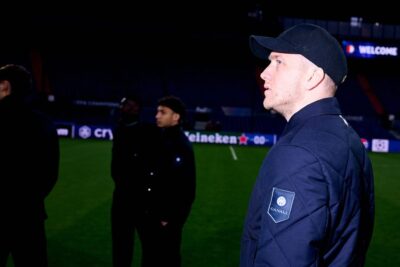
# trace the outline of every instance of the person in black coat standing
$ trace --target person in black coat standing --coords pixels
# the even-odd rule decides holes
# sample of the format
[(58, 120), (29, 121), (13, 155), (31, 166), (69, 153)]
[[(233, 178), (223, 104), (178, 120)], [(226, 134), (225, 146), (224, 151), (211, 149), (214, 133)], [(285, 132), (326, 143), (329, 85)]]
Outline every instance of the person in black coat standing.
[(195, 198), (196, 178), (195, 160), (193, 148), (190, 142), (182, 129), (182, 124), (185, 118), (186, 112), (184, 104), (178, 97), (172, 96), (166, 96), (158, 100), (156, 119), (156, 124), (161, 130), (161, 168), (161, 175), (158, 189), (160, 193), (158, 199), (159, 216), (156, 226), (159, 234), (158, 241), (158, 259), (160, 259), (157, 266), (161, 266), (162, 263), (167, 265), (176, 267), (181, 266), (181, 255), (180, 250), (183, 227), (188, 217)]
[(140, 106), (136, 100), (130, 99), (129, 107), (123, 107), (127, 102), (123, 101), (121, 119), (114, 132), (112, 155), (112, 175), (115, 185), (112, 208), (113, 267), (131, 266), (133, 258), (134, 242), (134, 235), (137, 231), (142, 247), (141, 265), (145, 267), (166, 266), (177, 267), (181, 265), (180, 247), (183, 227), (189, 215), (195, 196), (195, 184), (196, 178), (194, 154), (191, 144), (182, 130), (181, 125), (185, 111), (184, 105), (178, 98), (169, 96), (159, 100), (156, 118), (157, 126), (139, 121)]
[(122, 98), (120, 103), (119, 114), (119, 118), (113, 130), (113, 138), (111, 168), (111, 175), (115, 185), (113, 193), (111, 212), (112, 246), (112, 259), (114, 267), (118, 267), (131, 266), (133, 260), (134, 246), (134, 239), (136, 231), (141, 235), (140, 226), (143, 222), (145, 218), (144, 201), (146, 194), (146, 181), (148, 178), (148, 173), (153, 172), (153, 164), (149, 165), (152, 161), (152, 157), (151, 153), (155, 150), (152, 139), (158, 139), (154, 136), (158, 133), (158, 129), (152, 124), (146, 123), (140, 120), (141, 103), (138, 97), (132, 95)]
[(47, 266), (47, 243), (45, 231), (45, 220), (47, 216), (45, 209), (45, 199), (53, 188), (58, 178), (59, 158), (59, 143), (56, 129), (51, 120), (42, 113), (32, 109), (26, 100), (31, 90), (31, 74), (23, 66), (10, 64), (0, 68), (0, 148), (0, 210), (1, 214), (0, 227), (0, 266), (6, 266), (9, 255), (13, 257), (14, 267), (38, 266), (43, 267)]

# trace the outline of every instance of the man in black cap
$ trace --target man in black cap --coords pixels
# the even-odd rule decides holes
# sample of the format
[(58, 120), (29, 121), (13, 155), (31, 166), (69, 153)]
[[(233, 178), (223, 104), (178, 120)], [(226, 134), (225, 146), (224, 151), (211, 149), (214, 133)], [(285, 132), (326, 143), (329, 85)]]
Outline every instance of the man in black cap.
[(254, 55), (262, 59), (267, 59), (271, 62), (260, 75), (264, 83), (264, 107), (280, 113), (288, 122), (279, 140), (269, 152), (261, 167), (251, 196), (242, 236), (240, 266), (364, 266), (368, 247), (372, 236), (374, 219), (374, 188), (372, 167), (365, 148), (359, 137), (342, 116), (335, 94), (338, 86), (345, 80), (347, 73), (347, 62), (339, 42), (323, 28), (312, 24), (298, 24), (281, 33), (277, 38), (258, 36), (250, 36), (250, 48)]
[(45, 115), (30, 108), (27, 98), (31, 93), (31, 74), (21, 65), (8, 64), (0, 68), (0, 165), (0, 209), (1, 213), (0, 226), (0, 266), (6, 266), (10, 254), (16, 267), (36, 266), (47, 267), (47, 243), (45, 231), (45, 220), (47, 216), (45, 209), (45, 199), (53, 188), (58, 178), (59, 156), (59, 146), (57, 133), (52, 121)]

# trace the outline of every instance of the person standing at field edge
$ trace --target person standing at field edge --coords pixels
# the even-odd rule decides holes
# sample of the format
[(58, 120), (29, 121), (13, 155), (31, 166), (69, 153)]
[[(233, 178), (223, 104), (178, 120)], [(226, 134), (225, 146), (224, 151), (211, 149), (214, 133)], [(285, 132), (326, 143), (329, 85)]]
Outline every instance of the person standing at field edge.
[(168, 266), (175, 267), (181, 266), (181, 255), (180, 251), (183, 227), (189, 215), (195, 196), (196, 174), (193, 147), (182, 130), (181, 126), (185, 113), (184, 105), (178, 97), (169, 96), (159, 99), (156, 118), (157, 127), (139, 121), (140, 104), (137, 100), (130, 98), (124, 99), (121, 108), (122, 114), (114, 135), (112, 158), (112, 174), (115, 184), (112, 208), (113, 260), (113, 267), (130, 267), (133, 261), (134, 235), (136, 231), (141, 242), (142, 251), (141, 266), (146, 267)]
[(343, 117), (337, 100), (334, 96), (339, 85), (345, 80), (347, 73), (347, 61), (340, 44), (322, 27), (311, 24), (298, 24), (281, 33), (277, 38), (250, 35), (250, 48), (254, 55), (270, 62), (260, 76), (264, 83), (264, 107), (280, 113), (288, 122), (278, 141), (270, 150), (261, 167), (251, 196), (242, 236), (240, 262), (240, 267), (287, 266), (364, 266), (368, 248), (372, 237), (375, 211), (373, 170), (366, 150), (357, 134)]
[(153, 124), (146, 123), (140, 119), (142, 105), (140, 99), (134, 95), (127, 95), (121, 99), (119, 109), (119, 117), (113, 131), (112, 155), (111, 164), (111, 174), (114, 184), (114, 188), (112, 200), (111, 213), (112, 253), (112, 261), (114, 267), (126, 267), (131, 266), (133, 259), (135, 243), (135, 234), (138, 233), (140, 239), (142, 239), (141, 225), (146, 223), (143, 220), (145, 214), (144, 205), (146, 194), (146, 183), (149, 171), (154, 169), (153, 164), (153, 155), (158, 134), (156, 126)]
[(52, 122), (46, 115), (32, 109), (26, 99), (31, 93), (31, 75), (23, 66), (10, 64), (0, 68), (0, 170), (0, 209), (1, 213), (0, 226), (0, 267), (6, 267), (9, 256), (12, 256), (15, 267), (26, 267), (31, 266), (48, 267), (47, 250), (47, 243), (45, 229), (45, 221), (47, 217), (45, 209), (45, 199), (53, 188), (58, 178), (59, 158), (59, 144), (56, 129)]
[(152, 263), (148, 266), (166, 266), (181, 267), (181, 244), (183, 228), (188, 217), (195, 198), (196, 184), (196, 172), (194, 151), (192, 145), (183, 131), (182, 126), (186, 118), (186, 109), (184, 104), (179, 97), (168, 95), (159, 99), (155, 118), (157, 127), (161, 130), (160, 143), (160, 147), (159, 177), (155, 178), (159, 181), (154, 184), (153, 198), (154, 224), (150, 226), (149, 230), (155, 234), (148, 240), (155, 252), (151, 258)]

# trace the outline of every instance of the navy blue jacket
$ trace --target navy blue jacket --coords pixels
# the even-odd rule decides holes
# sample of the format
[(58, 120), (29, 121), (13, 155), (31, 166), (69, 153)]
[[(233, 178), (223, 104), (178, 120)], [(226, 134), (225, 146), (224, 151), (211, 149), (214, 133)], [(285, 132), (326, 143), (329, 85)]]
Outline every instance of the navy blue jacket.
[(240, 267), (261, 266), (363, 266), (366, 254), (372, 235), (374, 216), (374, 191), (372, 167), (367, 152), (356, 133), (341, 116), (340, 109), (336, 98), (327, 98), (315, 102), (303, 108), (289, 120), (280, 139), (269, 152), (262, 165), (257, 178), (250, 201), (242, 238)]

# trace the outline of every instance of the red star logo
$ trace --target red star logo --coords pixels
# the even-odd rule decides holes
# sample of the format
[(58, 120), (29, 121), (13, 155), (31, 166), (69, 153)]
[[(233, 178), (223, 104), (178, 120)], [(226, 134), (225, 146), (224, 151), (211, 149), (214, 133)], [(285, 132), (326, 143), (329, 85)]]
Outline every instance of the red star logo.
[(248, 138), (245, 134), (241, 133), (243, 134), (239, 137), (239, 144), (245, 144), (246, 146), (248, 139)]

